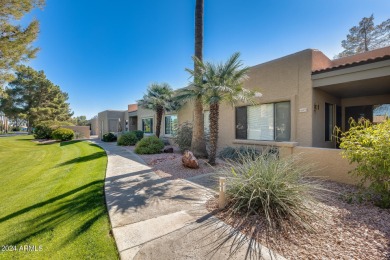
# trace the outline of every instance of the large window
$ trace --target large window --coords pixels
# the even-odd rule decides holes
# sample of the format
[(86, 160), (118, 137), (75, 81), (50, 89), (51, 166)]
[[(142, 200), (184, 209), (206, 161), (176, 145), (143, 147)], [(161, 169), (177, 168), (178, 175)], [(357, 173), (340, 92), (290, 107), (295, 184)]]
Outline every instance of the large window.
[(349, 130), (350, 126), (349, 125), (349, 119), (352, 118), (357, 122), (360, 118), (364, 118), (369, 120), (374, 123), (378, 123), (382, 122), (388, 118), (389, 118), (390, 114), (390, 104), (379, 104), (377, 105), (372, 105), (358, 106), (346, 107), (345, 110), (345, 126), (346, 130)]
[(178, 120), (176, 115), (167, 115), (169, 116), (165, 116), (165, 135), (173, 135), (177, 127)]
[(142, 131), (145, 133), (153, 133), (153, 118), (146, 118), (142, 119)]
[(253, 106), (241, 107), (236, 107), (236, 139), (264, 140), (265, 141), (289, 141), (290, 139), (291, 126), (290, 113), (290, 102), (280, 102), (278, 103), (273, 103)]

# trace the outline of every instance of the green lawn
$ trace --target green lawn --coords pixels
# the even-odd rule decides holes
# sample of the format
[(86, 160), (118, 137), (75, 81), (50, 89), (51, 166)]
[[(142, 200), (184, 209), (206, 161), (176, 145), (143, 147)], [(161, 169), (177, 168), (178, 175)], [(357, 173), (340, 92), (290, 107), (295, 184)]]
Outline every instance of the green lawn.
[[(0, 137), (0, 244), (1, 248), (0, 259), (117, 259), (118, 255), (113, 237), (111, 237), (108, 216), (104, 202), (103, 186), (107, 160), (104, 150), (90, 143), (73, 141), (66, 143), (57, 143), (45, 145), (40, 145), (32, 142), (32, 136), (17, 136), (13, 137)], [(30, 251), (9, 252), (15, 245), (17, 250), (21, 249)]]

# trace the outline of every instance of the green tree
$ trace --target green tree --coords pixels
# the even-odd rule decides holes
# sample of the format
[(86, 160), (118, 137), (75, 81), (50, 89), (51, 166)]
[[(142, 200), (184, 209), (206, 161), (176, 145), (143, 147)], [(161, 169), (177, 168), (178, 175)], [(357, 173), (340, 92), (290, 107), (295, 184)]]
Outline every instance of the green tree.
[(374, 16), (372, 15), (369, 17), (365, 17), (360, 21), (358, 26), (355, 26), (350, 29), (346, 40), (343, 40), (341, 44), (344, 50), (335, 57), (338, 58), (349, 56), (356, 54), (361, 53), (375, 49), (388, 46), (390, 45), (390, 18), (380, 24), (375, 26), (374, 23)]
[(37, 37), (39, 30), (39, 26), (38, 21), (35, 20), (29, 23), (26, 28), (22, 28), (22, 26), (18, 25), (17, 21), (21, 19), (25, 14), (29, 12), (34, 8), (43, 6), (45, 1), (43, 0), (0, 0), (0, 95), (1, 97), (2, 87), (5, 82), (9, 82), (14, 78), (12, 72), (20, 63), (35, 57), (38, 48), (34, 48), (31, 44)]
[(47, 79), (43, 71), (36, 71), (30, 67), (22, 66), (18, 66), (16, 74), (16, 79), (9, 83), (8, 87), (5, 92), (5, 96), (1, 99), (0, 106), (0, 110), (3, 110), (6, 115), (10, 117), (16, 115), (27, 120), (28, 124), (29, 130), (38, 123), (44, 121), (67, 121), (71, 118), (72, 114), (70, 110), (69, 103), (65, 103), (68, 99), (68, 94), (61, 91), (59, 86), (54, 85), (51, 81)]
[(72, 123), (73, 123), (78, 126), (86, 126), (90, 124), (90, 122), (91, 121), (87, 120), (86, 116), (82, 115), (83, 116), (74, 117), (71, 119)]
[[(194, 61), (194, 77), (193, 88), (194, 92), (195, 96), (194, 101), (194, 118), (192, 139), (191, 146), (191, 150), (196, 157), (206, 158), (207, 156), (206, 144), (204, 136), (204, 126), (203, 109), (202, 98), (203, 88), (201, 75), (200, 71), (197, 67), (197, 63)], [(199, 61), (203, 61), (203, 28), (204, 6), (204, 0), (196, 0), (195, 13), (195, 56)], [(196, 92), (199, 94), (195, 94)]]
[(166, 83), (159, 84), (157, 83), (153, 83), (148, 87), (147, 94), (143, 95), (143, 99), (137, 101), (138, 105), (143, 108), (153, 110), (156, 112), (156, 136), (160, 138), (161, 125), (162, 117), (165, 112), (174, 111), (179, 108), (179, 103), (174, 100), (174, 92), (170, 86)]
[(341, 142), (340, 146), (343, 150), (342, 155), (348, 159), (350, 163), (357, 163), (357, 168), (352, 172), (361, 178), (360, 184), (363, 186), (368, 183), (374, 192), (378, 195), (379, 201), (377, 201), (379, 206), (386, 208), (390, 208), (390, 148), (389, 144), (390, 136), (390, 119), (378, 124), (373, 124), (364, 118), (356, 122), (353, 119), (349, 121), (351, 126), (347, 132), (341, 133)]
[(235, 52), (225, 63), (215, 64), (209, 62), (203, 63), (195, 58), (196, 62), (201, 69), (205, 92), (203, 96), (203, 102), (210, 107), (209, 121), (210, 137), (209, 162), (211, 165), (215, 165), (219, 130), (219, 112), (221, 103), (227, 103), (233, 105), (233, 106), (239, 102), (246, 102), (254, 103), (255, 99), (255, 92), (247, 89), (243, 88), (243, 82), (247, 77), (248, 67), (243, 67), (243, 63), (239, 60), (240, 54)]

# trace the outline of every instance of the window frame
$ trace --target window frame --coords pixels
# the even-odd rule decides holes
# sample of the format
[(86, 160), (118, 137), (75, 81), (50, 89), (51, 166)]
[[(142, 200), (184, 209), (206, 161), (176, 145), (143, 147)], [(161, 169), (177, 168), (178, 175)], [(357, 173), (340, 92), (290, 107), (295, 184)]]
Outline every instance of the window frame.
[[(178, 118), (177, 114), (173, 114), (169, 115), (165, 115), (164, 118), (164, 135), (167, 136), (172, 136), (174, 134), (174, 130), (172, 126), (171, 129), (172, 132), (171, 133), (167, 133), (167, 121), (166, 121), (168, 117), (174, 117), (172, 116), (176, 117), (176, 120), (178, 120)], [(171, 123), (172, 125), (172, 121), (171, 119)]]
[[(153, 126), (153, 122), (154, 118), (152, 117), (144, 117), (146, 118), (142, 118), (141, 121), (142, 125), (141, 128), (142, 126), (142, 131), (146, 134), (152, 134), (154, 133), (153, 129), (154, 131)], [(145, 132), (145, 127), (144, 120), (146, 120), (149, 119), (151, 120), (151, 132)]]
[[(273, 112), (272, 116), (273, 118), (272, 122), (273, 126), (273, 138), (272, 140), (260, 139), (250, 139), (248, 138), (249, 132), (248, 126), (249, 122), (248, 113), (248, 108), (251, 107), (250, 105), (244, 106), (235, 107), (235, 138), (238, 140), (261, 141), (268, 142), (291, 142), (291, 121), (292, 117), (291, 112), (291, 103), (290, 99), (285, 101), (272, 102), (260, 104), (254, 106), (268, 105), (272, 104), (273, 108)], [(288, 140), (279, 140), (277, 139), (278, 135), (277, 136), (276, 121), (276, 104), (278, 104), (279, 103), (288, 103), (289, 105), (289, 110), (288, 114), (289, 118), (288, 120), (289, 138)], [(247, 123), (246, 124), (246, 135), (245, 133), (246, 138), (238, 138), (237, 129), (238, 118), (237, 115), (237, 109), (242, 109), (245, 107), (246, 109), (246, 120), (242, 120)]]

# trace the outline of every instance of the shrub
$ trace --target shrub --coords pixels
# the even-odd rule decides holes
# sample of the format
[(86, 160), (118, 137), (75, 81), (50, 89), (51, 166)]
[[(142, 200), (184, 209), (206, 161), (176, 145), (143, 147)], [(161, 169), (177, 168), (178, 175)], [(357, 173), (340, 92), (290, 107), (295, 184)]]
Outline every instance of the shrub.
[(136, 131), (132, 131), (136, 136), (138, 140), (141, 140), (144, 136), (144, 132), (141, 130), (134, 130)]
[(160, 153), (163, 148), (164, 148), (164, 144), (162, 140), (155, 136), (150, 136), (144, 138), (137, 143), (135, 147), (135, 152), (138, 154), (153, 154)]
[(107, 142), (113, 142), (117, 140), (116, 134), (115, 136), (113, 133), (107, 133), (102, 136), (102, 141)]
[(128, 146), (135, 145), (138, 141), (138, 139), (135, 133), (133, 132), (124, 132), (119, 138), (117, 144), (123, 146)]
[(305, 177), (309, 170), (308, 166), (301, 163), (292, 157), (288, 158), (278, 159), (277, 156), (266, 153), (262, 153), (254, 158), (248, 154), (241, 157), (242, 163), (229, 161), (222, 171), (227, 178), (227, 188), (226, 192), (228, 201), (228, 210), (234, 214), (241, 214), (245, 216), (255, 216), (255, 218), (265, 219), (266, 225), (266, 231), (274, 232), (289, 227), (294, 227), (299, 226), (312, 231), (310, 223), (311, 218), (316, 217), (313, 210), (315, 203), (314, 194), (318, 195), (322, 189), (311, 179)]
[(185, 152), (183, 151), (188, 150), (191, 148), (192, 134), (193, 129), (192, 124), (186, 122), (178, 126), (173, 137), (174, 142), (179, 146), (181, 152)]
[(360, 177), (360, 185), (362, 188), (364, 184), (369, 183), (369, 189), (375, 194), (374, 198), (376, 198), (375, 204), (383, 208), (390, 208), (390, 147), (389, 143), (390, 137), (390, 119), (387, 120), (379, 124), (371, 124), (367, 119), (362, 119), (357, 122), (353, 120), (349, 121), (351, 126), (348, 132), (341, 133), (341, 140), (340, 148), (344, 149), (342, 153), (344, 158), (348, 159), (350, 163), (357, 162), (357, 167), (351, 173), (359, 177)]
[(44, 124), (40, 124), (35, 126), (33, 132), (35, 140), (36, 139), (50, 139), (52, 135), (53, 129), (53, 128), (48, 125)]
[(19, 126), (14, 126), (11, 128), (13, 129), (11, 130), (16, 132), (17, 131), (21, 131), (21, 127)]
[(74, 137), (74, 131), (70, 129), (64, 128), (58, 128), (52, 132), (52, 138), (56, 140), (64, 141), (68, 141), (73, 139)]
[(224, 160), (230, 160), (238, 162), (241, 161), (242, 157), (245, 156), (252, 158), (253, 160), (262, 153), (258, 150), (254, 148), (241, 146), (242, 147), (235, 147), (227, 146), (219, 152), (219, 157)]

